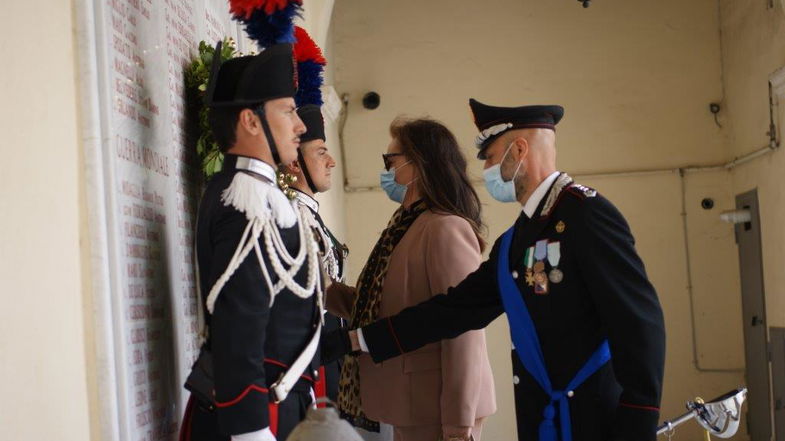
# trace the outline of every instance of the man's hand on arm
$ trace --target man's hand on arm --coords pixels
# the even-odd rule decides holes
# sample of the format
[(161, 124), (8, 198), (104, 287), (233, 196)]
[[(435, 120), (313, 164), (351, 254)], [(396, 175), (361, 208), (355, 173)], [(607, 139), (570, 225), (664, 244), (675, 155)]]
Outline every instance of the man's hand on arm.
[(348, 330), (344, 328), (340, 328), (321, 336), (321, 359), (323, 363), (329, 363), (339, 359), (346, 355), (363, 350), (367, 352), (367, 348), (362, 340), (361, 333), (358, 334), (358, 330)]

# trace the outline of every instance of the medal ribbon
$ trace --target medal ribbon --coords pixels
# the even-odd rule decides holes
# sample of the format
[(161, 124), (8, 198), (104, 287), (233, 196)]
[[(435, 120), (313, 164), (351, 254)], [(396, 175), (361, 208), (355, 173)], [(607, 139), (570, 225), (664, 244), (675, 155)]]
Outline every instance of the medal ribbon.
[(533, 261), (534, 247), (529, 247), (526, 251), (524, 261), (525, 267), (530, 270), (533, 266)]
[(560, 260), (561, 255), (560, 254), (560, 242), (552, 242), (547, 245), (547, 255), (548, 261), (553, 268), (558, 267)]
[(537, 261), (544, 261), (547, 255), (548, 249), (548, 243), (547, 238), (536, 242), (534, 256)]

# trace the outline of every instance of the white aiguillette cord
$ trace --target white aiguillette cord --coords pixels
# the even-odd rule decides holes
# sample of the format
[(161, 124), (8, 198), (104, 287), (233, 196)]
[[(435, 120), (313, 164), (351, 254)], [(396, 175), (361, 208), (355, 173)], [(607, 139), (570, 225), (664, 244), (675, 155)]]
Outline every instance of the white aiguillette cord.
[[(298, 222), (299, 213), (273, 182), (269, 182), (270, 176), (274, 177), (274, 170), (267, 164), (251, 158), (238, 158), (237, 168), (262, 176), (267, 180), (262, 180), (246, 173), (236, 173), (230, 185), (222, 194), (222, 199), (225, 205), (230, 205), (246, 215), (248, 222), (233, 256), (224, 272), (211, 289), (206, 301), (208, 311), (212, 313), (218, 296), (226, 283), (251, 251), (255, 252), (266, 284), (271, 295), (270, 303), (271, 307), (275, 297), (285, 286), (300, 298), (307, 298), (313, 295), (317, 277), (318, 263), (305, 256), (314, 256), (318, 250), (313, 241), (307, 239), (304, 222)], [(300, 247), (296, 256), (290, 256), (277, 227), (288, 228), (298, 224)], [(259, 238), (263, 233), (265, 240), (265, 251), (276, 274), (280, 279), (274, 287), (259, 245)], [(307, 260), (309, 264), (308, 278), (305, 286), (301, 286), (293, 279)], [(282, 259), (290, 268), (285, 269)]]
[(300, 219), (308, 225), (319, 237), (323, 245), (324, 254), (319, 253), (322, 257), (321, 261), (328, 276), (334, 279), (339, 279), (339, 266), (338, 261), (333, 250), (334, 246), (325, 226), (318, 221), (314, 213), (318, 213), (319, 206), (317, 201), (304, 193), (297, 191), (296, 195), (296, 199), (299, 203)]
[[(271, 308), (276, 295), (285, 287), (301, 298), (307, 298), (316, 293), (319, 311), (316, 329), (310, 341), (289, 369), (271, 386), (277, 402), (283, 401), (310, 363), (319, 345), (324, 311), (319, 253), (316, 241), (307, 236), (308, 223), (303, 220), (300, 213), (274, 184), (275, 172), (269, 165), (251, 158), (239, 158), (237, 168), (247, 170), (273, 181), (266, 182), (244, 173), (237, 173), (222, 196), (224, 204), (233, 206), (245, 214), (249, 221), (242, 235), (234, 254), (227, 267), (210, 291), (206, 302), (208, 311), (213, 313), (217, 297), (226, 283), (253, 249), (271, 296), (270, 303)], [(298, 224), (300, 247), (296, 256), (292, 256), (286, 248), (277, 226), (287, 228)], [(265, 250), (275, 273), (279, 278), (279, 282), (273, 286), (259, 243), (259, 237), (264, 234)], [(306, 285), (302, 286), (293, 279), (307, 260), (308, 272)], [(285, 269), (281, 260), (291, 266)]]

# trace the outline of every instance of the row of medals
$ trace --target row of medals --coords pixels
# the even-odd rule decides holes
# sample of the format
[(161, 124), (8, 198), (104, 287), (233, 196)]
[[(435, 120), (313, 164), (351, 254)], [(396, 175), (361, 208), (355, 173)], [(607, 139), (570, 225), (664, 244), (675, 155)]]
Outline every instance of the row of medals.
[(533, 268), (526, 268), (526, 279), (529, 286), (534, 286), (535, 284), (542, 285), (547, 285), (548, 281), (558, 285), (563, 279), (563, 274), (561, 270), (553, 267), (546, 277), (545, 269), (545, 265), (544, 261), (537, 261)]
[(526, 268), (526, 281), (529, 286), (534, 286), (536, 294), (548, 294), (548, 283), (550, 282), (556, 284), (560, 283), (563, 279), (564, 276), (561, 270), (557, 268), (552, 268), (550, 272), (546, 274), (544, 261), (539, 261), (534, 264), (533, 268)]
[[(549, 287), (548, 288), (549, 283), (558, 284), (562, 282), (564, 277), (563, 273), (559, 268), (554, 266), (549, 273), (546, 274), (545, 259), (536, 261), (532, 267), (527, 267), (525, 271), (525, 279), (528, 286), (533, 286), (536, 294), (544, 295), (548, 293)], [(561, 220), (556, 227), (556, 232), (561, 233), (565, 230), (565, 224)]]

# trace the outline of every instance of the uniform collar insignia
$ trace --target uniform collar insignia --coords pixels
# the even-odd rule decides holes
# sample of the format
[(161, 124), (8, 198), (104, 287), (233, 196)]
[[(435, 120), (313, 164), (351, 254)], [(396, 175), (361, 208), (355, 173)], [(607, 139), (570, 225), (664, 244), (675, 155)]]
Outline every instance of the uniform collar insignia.
[(309, 195), (295, 188), (291, 188), (295, 191), (296, 198), (298, 202), (306, 206), (315, 213), (319, 213), (319, 202)]

